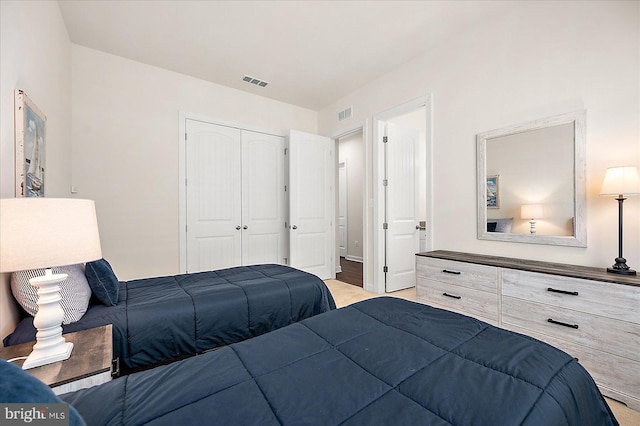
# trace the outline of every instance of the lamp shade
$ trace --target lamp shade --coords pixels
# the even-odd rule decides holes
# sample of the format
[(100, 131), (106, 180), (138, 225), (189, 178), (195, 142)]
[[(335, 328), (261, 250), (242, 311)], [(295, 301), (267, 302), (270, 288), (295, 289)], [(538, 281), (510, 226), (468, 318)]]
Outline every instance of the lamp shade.
[(102, 257), (94, 200), (77, 199), (33, 198), (0, 199), (0, 272), (8, 272), (68, 265), (96, 260)]
[(543, 207), (539, 204), (526, 204), (521, 206), (521, 219), (539, 219), (544, 217)]
[(607, 169), (601, 189), (600, 195), (608, 195), (612, 196), (625, 195), (640, 195), (640, 178), (637, 167), (633, 166), (623, 166), (621, 167), (613, 167)]

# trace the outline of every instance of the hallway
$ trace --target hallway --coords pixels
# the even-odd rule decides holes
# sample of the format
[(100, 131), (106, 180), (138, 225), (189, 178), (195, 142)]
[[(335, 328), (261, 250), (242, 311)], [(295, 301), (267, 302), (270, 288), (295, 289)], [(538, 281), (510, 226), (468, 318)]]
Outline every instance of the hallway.
[(354, 261), (347, 260), (341, 256), (340, 263), (342, 272), (335, 275), (337, 280), (359, 287), (363, 287), (363, 263)]

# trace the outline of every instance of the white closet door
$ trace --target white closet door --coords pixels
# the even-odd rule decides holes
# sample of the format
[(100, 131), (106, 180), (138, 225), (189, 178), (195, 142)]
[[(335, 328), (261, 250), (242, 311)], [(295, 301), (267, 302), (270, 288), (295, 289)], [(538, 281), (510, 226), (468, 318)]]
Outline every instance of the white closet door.
[(416, 177), (416, 159), (418, 155), (418, 145), (419, 133), (416, 129), (404, 128), (387, 122), (386, 132), (388, 139), (386, 146), (387, 177), (388, 181), (386, 192), (386, 205), (388, 229), (386, 233), (386, 255), (388, 271), (386, 277), (386, 291), (391, 292), (415, 286), (415, 254), (419, 249), (419, 232), (418, 183)]
[(194, 272), (224, 268), (241, 264), (241, 218), (241, 155), (240, 130), (193, 120), (186, 120), (186, 152), (187, 188), (186, 192), (187, 214), (187, 272)]
[(285, 252), (286, 246), (287, 231), (285, 227), (285, 213), (286, 209), (284, 171), (284, 155), (285, 139), (281, 137), (243, 130), (241, 135), (242, 144), (242, 261), (244, 265), (264, 263), (277, 263), (282, 264), (287, 256)]
[(333, 161), (334, 141), (328, 138), (291, 130), (289, 143), (290, 199), (290, 264), (295, 267), (314, 274), (323, 279), (335, 277), (334, 258), (333, 204), (334, 166)]

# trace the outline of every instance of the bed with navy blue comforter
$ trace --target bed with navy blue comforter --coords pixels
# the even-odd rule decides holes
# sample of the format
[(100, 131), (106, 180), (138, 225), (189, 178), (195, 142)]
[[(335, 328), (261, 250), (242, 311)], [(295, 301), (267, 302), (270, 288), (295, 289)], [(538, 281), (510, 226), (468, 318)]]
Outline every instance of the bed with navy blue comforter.
[(102, 385), (60, 396), (81, 414), (89, 425), (174, 425), (178, 424), (259, 425), (468, 425), (479, 426), (520, 425), (549, 426), (556, 425), (597, 426), (618, 424), (591, 377), (572, 356), (540, 341), (495, 327), (470, 317), (395, 298), (382, 297), (368, 300), (316, 316), (255, 338), (165, 366), (119, 378)]
[[(272, 264), (245, 266), (213, 271), (152, 278), (121, 282), (117, 306), (107, 306), (100, 304), (91, 305), (80, 321), (63, 326), (64, 334), (113, 323), (114, 359), (119, 358), (123, 372), (146, 367), (172, 360), (194, 355), (215, 348), (244, 340), (336, 308), (335, 303), (325, 283), (316, 276), (287, 266)], [(5, 346), (36, 340), (33, 317), (21, 321), (15, 331), (4, 340)]]

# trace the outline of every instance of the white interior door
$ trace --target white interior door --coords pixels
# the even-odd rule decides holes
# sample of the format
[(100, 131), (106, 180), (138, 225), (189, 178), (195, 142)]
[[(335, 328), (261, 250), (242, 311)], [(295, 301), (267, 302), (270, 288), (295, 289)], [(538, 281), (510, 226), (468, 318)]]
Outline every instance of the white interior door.
[(286, 256), (286, 245), (287, 231), (285, 227), (285, 213), (286, 207), (285, 192), (284, 137), (242, 130), (242, 265), (266, 263), (284, 263)]
[(335, 246), (333, 220), (334, 211), (333, 206), (334, 201), (333, 183), (335, 178), (333, 161), (334, 141), (328, 138), (291, 130), (289, 142), (290, 206), (290, 264), (297, 268), (314, 274), (323, 279), (335, 277), (334, 260)]
[(186, 175), (187, 179), (186, 200), (187, 223), (186, 234), (186, 264), (187, 272), (194, 272), (224, 268), (241, 264), (241, 155), (240, 130), (236, 129), (188, 119), (185, 126), (187, 135), (186, 140)]
[(416, 177), (416, 158), (418, 158), (418, 149), (419, 133), (417, 129), (405, 128), (386, 122), (387, 143), (385, 143), (387, 184), (386, 189), (386, 221), (387, 225), (386, 238), (386, 291), (391, 292), (415, 286), (415, 255), (419, 250), (419, 224), (418, 183)]
[(347, 229), (347, 181), (346, 162), (340, 162), (338, 168), (339, 181), (338, 221), (339, 251), (340, 257), (346, 257), (347, 255), (348, 234)]

